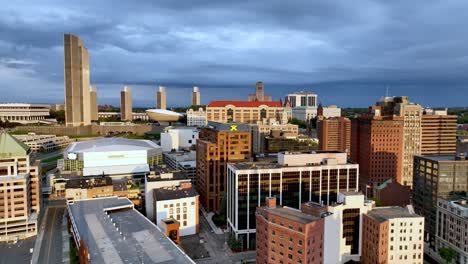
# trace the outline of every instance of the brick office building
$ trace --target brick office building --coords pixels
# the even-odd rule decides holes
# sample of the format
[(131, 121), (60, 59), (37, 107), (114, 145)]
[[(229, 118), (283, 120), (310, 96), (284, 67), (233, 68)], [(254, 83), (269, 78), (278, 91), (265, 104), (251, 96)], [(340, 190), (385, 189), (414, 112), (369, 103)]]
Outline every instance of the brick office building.
[(403, 142), (403, 118), (395, 116), (381, 116), (379, 109), (373, 109), (371, 114), (365, 115), (357, 119), (352, 121), (352, 134), (351, 159), (355, 162), (359, 163), (360, 171), (361, 185), (371, 184), (370, 185), (382, 183), (390, 178), (393, 178), (402, 183), (402, 164)]
[(317, 126), (317, 132), (319, 140), (319, 150), (334, 151), (342, 151), (346, 152), (350, 155), (351, 145), (351, 122), (348, 118), (344, 117), (335, 117), (331, 118), (319, 118)]
[(196, 180), (197, 183), (196, 188), (200, 196), (200, 201), (206, 211), (219, 211), (221, 206), (221, 201), (226, 189), (226, 170), (228, 161), (236, 161), (248, 159), (251, 155), (251, 133), (244, 131), (233, 131), (208, 128), (204, 128), (200, 131), (197, 146), (196, 161), (197, 165)]
[(258, 208), (256, 212), (256, 262), (261, 264), (274, 263), (323, 263), (324, 218), (319, 217), (306, 214), (296, 209), (288, 207), (276, 207), (276, 197), (266, 198), (266, 206)]

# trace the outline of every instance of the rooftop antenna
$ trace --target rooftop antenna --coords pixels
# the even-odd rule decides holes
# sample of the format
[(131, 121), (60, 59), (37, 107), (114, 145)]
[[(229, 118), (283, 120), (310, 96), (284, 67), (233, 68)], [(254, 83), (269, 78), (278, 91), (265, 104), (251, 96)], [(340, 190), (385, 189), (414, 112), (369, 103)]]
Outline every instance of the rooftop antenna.
[(386, 97), (389, 97), (389, 93), (388, 84), (386, 87)]

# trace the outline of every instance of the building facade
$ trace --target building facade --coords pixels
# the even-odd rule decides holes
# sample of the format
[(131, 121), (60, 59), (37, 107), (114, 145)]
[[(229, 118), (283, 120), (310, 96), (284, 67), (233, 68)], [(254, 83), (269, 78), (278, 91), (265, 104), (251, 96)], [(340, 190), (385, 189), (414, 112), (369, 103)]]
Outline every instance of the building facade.
[(196, 185), (196, 151), (179, 151), (177, 152), (167, 152), (163, 153), (164, 162), (173, 170), (178, 170), (185, 174), (185, 176), (191, 180), (193, 185)]
[(166, 87), (160, 86), (159, 86), (156, 97), (156, 108), (159, 109), (165, 109), (167, 108), (166, 101)]
[(374, 185), (382, 183), (390, 178), (394, 178), (399, 182), (403, 184), (401, 175), (402, 171), (403, 135), (403, 121), (401, 117), (393, 116), (381, 116), (377, 109), (373, 114), (366, 115), (352, 121), (352, 126), (351, 155), (351, 159), (355, 162), (359, 163), (360, 167), (360, 176), (362, 185)]
[(254, 94), (249, 94), (248, 97), (248, 101), (252, 102), (253, 101), (272, 101), (272, 99), (271, 95), (268, 95), (264, 94), (264, 86), (263, 82), (257, 82), (256, 85), (256, 93)]
[(385, 116), (390, 116), (394, 115), (403, 118), (403, 139), (401, 175), (401, 181), (398, 181), (403, 185), (412, 187), (413, 177), (413, 163), (414, 155), (421, 155), (422, 137), (422, 118), (423, 110), (421, 105), (410, 102), (408, 96), (387, 97), (382, 98), (376, 105), (380, 108), (381, 114)]
[(185, 236), (198, 234), (199, 230), (199, 220), (198, 195), (189, 182), (188, 184), (183, 184), (179, 187), (162, 188), (153, 190), (153, 192), (155, 219), (150, 219), (153, 221), (159, 226), (161, 226), (163, 219), (170, 218), (176, 219), (180, 223), (179, 230), (180, 236)]
[(14, 137), (24, 143), (34, 152), (49, 152), (63, 148), (67, 146), (73, 141), (67, 136), (45, 135), (37, 135), (34, 133), (29, 133), (26, 135), (15, 135)]
[(169, 152), (173, 150), (181, 150), (183, 149), (188, 150), (195, 146), (197, 140), (199, 136), (199, 132), (197, 128), (191, 127), (166, 127), (161, 134), (160, 139), (162, 150), (165, 152)]
[(350, 155), (351, 147), (351, 122), (348, 118), (344, 117), (336, 117), (334, 118), (319, 118), (317, 122), (317, 132), (319, 143), (318, 149), (325, 151), (344, 151)]
[(425, 110), (425, 113), (422, 117), (422, 138), (421, 155), (438, 155), (455, 154), (456, 152), (457, 119), (457, 115), (447, 115), (447, 111), (435, 111)]
[(290, 107), (294, 108), (297, 107), (312, 107), (317, 108), (317, 94), (313, 92), (308, 92), (300, 91), (302, 92), (298, 92), (292, 93), (287, 95), (286, 99), (289, 103)]
[(318, 107), (317, 112), (317, 116), (325, 118), (330, 118), (341, 117), (341, 108), (337, 107), (336, 105), (324, 106), (320, 104)]
[(200, 105), (201, 96), (200, 93), (199, 87), (195, 87), (197, 86), (193, 87), (192, 98), (192, 106), (195, 106)]
[(347, 153), (323, 152), (325, 153), (279, 153), (277, 161), (267, 159), (263, 161), (253, 162), (232, 162), (227, 165), (227, 219), (229, 231), (242, 241), (248, 249), (255, 240), (255, 209), (259, 206), (265, 206), (265, 197), (276, 197), (278, 205), (300, 209), (302, 203), (310, 201), (326, 204), (331, 204), (337, 201), (337, 196), (340, 191), (356, 191), (358, 187), (359, 165), (347, 163)]
[(91, 86), (90, 91), (90, 108), (91, 121), (98, 121), (98, 106), (97, 95), (97, 91), (96, 87)]
[(126, 121), (131, 121), (133, 120), (132, 111), (132, 96), (130, 87), (125, 86), (123, 90), (121, 91), (120, 102), (120, 116), (121, 120)]
[(211, 101), (206, 109), (207, 117), (207, 121), (224, 122), (233, 122), (254, 124), (265, 119), (274, 119), (279, 121), (283, 112), (283, 107), (281, 106), (281, 102), (277, 101)]
[(37, 223), (41, 205), (40, 201), (41, 193), (39, 176), (40, 174), (40, 169), (38, 161), (33, 164), (30, 158), (30, 148), (7, 133), (0, 133), (0, 187), (1, 191), (0, 200), (0, 241), (15, 241), (19, 239), (23, 239), (37, 235)]
[(272, 131), (280, 131), (287, 134), (289, 137), (293, 137), (297, 138), (298, 134), (298, 126), (293, 124), (282, 123), (278, 122), (274, 119), (268, 119), (270, 120), (265, 120), (257, 122), (257, 124), (252, 125), (252, 149), (253, 153), (261, 153), (265, 151), (266, 145), (265, 138), (270, 135)]
[(363, 231), (361, 263), (365, 264), (386, 263), (410, 263), (423, 264), (424, 249), (423, 240), (424, 218), (408, 211), (407, 209), (400, 207), (376, 207), (363, 216), (363, 223), (362, 227)]
[(437, 198), (437, 213), (436, 242), (436, 250), (438, 251), (442, 248), (452, 248), (457, 252), (456, 263), (464, 264), (468, 264), (468, 202), (467, 204), (468, 197), (461, 197)]
[(65, 71), (64, 75), (65, 83), (65, 121), (67, 126), (85, 126), (91, 124), (90, 87), (90, 81), (89, 56), (88, 51), (79, 37), (69, 34), (64, 34), (64, 65)]
[(204, 108), (200, 108), (197, 110), (189, 109), (186, 111), (187, 119), (187, 126), (206, 126), (208, 121), (207, 120), (207, 113), (202, 109)]
[(221, 207), (221, 201), (226, 191), (226, 170), (228, 161), (245, 160), (251, 157), (251, 136), (250, 132), (222, 130), (217, 130), (209, 128), (203, 128), (200, 132), (196, 149), (197, 153), (196, 164), (197, 169), (196, 182), (197, 191), (200, 195), (200, 201), (206, 211), (219, 211)]
[(426, 155), (424, 156), (415, 156), (414, 162), (413, 195), (413, 203), (416, 213), (425, 217), (425, 239), (433, 247), (435, 243), (437, 212), (437, 197), (447, 198), (453, 192), (468, 192), (468, 160), (464, 157), (458, 157), (454, 155)]
[(256, 213), (256, 263), (262, 264), (275, 263), (304, 263), (316, 264), (323, 263), (324, 219), (306, 214), (296, 209), (288, 207), (276, 207), (276, 198), (271, 197), (266, 200), (266, 206), (257, 208)]
[(11, 122), (23, 124), (28, 124), (44, 122), (50, 116), (50, 111), (48, 105), (34, 104), (10, 103), (2, 103), (0, 106), (0, 121), (5, 122)]

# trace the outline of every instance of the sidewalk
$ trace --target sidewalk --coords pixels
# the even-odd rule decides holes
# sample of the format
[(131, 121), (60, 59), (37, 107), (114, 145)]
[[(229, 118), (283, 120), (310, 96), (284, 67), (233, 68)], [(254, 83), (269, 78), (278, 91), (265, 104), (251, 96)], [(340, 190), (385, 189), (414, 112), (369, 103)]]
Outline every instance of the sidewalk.
[(40, 227), (38, 231), (38, 235), (34, 246), (33, 253), (31, 261), (31, 264), (35, 264), (38, 263), (40, 251), (44, 235), (45, 231), (45, 226), (47, 219), (47, 215), (49, 208), (48, 206), (47, 206), (43, 216), (42, 217)]
[(222, 235), (224, 234), (223, 230), (216, 226), (212, 220), (212, 216), (215, 214), (211, 212), (207, 214), (203, 207), (200, 206), (200, 210), (202, 211), (203, 215), (207, 221), (214, 233), (218, 235)]
[(69, 264), (70, 262), (70, 247), (69, 242), (70, 244), (70, 239), (67, 228), (67, 217), (65, 213), (62, 220), (62, 228), (61, 233), (62, 231), (62, 258), (63, 264)]

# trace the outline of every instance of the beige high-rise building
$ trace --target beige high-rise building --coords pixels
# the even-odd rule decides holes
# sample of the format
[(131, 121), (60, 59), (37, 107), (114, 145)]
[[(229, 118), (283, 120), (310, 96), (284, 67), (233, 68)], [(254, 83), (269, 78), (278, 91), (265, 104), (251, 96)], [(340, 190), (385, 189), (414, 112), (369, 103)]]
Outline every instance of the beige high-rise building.
[(394, 115), (403, 117), (403, 142), (402, 171), (401, 175), (402, 177), (401, 184), (403, 185), (412, 187), (413, 179), (413, 167), (414, 155), (421, 155), (422, 137), (422, 117), (423, 109), (420, 104), (410, 103), (408, 96), (398, 96), (396, 97), (384, 97), (376, 104), (381, 107), (383, 115)]
[(91, 85), (90, 96), (91, 118), (92, 121), (97, 121), (98, 119), (98, 110), (97, 95), (97, 91), (96, 87), (92, 87)]
[(37, 221), (40, 208), (40, 200), (39, 163), (32, 164), (30, 157), (30, 150), (28, 146), (6, 133), (0, 133), (0, 236), (0, 241), (11, 241), (15, 239), (22, 239), (37, 235)]
[(90, 94), (89, 59), (88, 50), (84, 47), (83, 43), (79, 37), (69, 34), (64, 34), (64, 72), (65, 94), (65, 118), (67, 126), (77, 126), (88, 125), (91, 123)]
[(200, 105), (200, 92), (198, 87), (196, 85), (194, 88), (193, 86), (192, 99), (192, 105)]
[(156, 108), (159, 109), (166, 109), (166, 87), (162, 86), (159, 86), (159, 89), (157, 93), (156, 102)]
[(125, 86), (123, 91), (121, 91), (120, 106), (120, 108), (121, 120), (130, 121), (132, 121), (132, 98), (131, 91), (130, 87)]
[(455, 154), (456, 152), (457, 119), (457, 115), (448, 115), (446, 110), (439, 110), (425, 109), (424, 114), (422, 117), (422, 147), (421, 154), (428, 155), (451, 154)]

